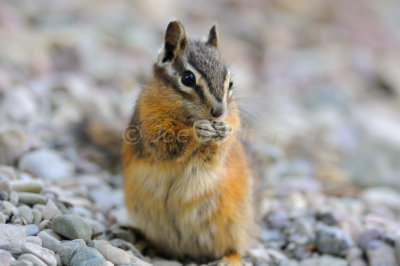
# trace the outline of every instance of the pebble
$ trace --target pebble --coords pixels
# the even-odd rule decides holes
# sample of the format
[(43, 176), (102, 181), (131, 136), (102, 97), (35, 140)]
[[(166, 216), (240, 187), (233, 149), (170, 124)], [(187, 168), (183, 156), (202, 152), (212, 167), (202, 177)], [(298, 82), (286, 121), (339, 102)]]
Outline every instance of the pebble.
[(42, 247), (36, 244), (25, 242), (21, 247), (22, 251), (28, 253), (30, 253), (36, 256), (46, 263), (47, 265), (51, 266), (55, 266), (57, 265), (57, 261), (55, 255), (53, 251)]
[(17, 249), (25, 242), (26, 238), (26, 230), (24, 226), (15, 225), (7, 224), (0, 224), (0, 248), (5, 249)]
[(78, 216), (70, 215), (60, 215), (54, 219), (52, 224), (54, 231), (63, 236), (69, 239), (82, 239), (86, 241), (90, 240), (92, 236), (92, 229), (88, 223), (82, 218)]
[(0, 249), (0, 265), (5, 266), (10, 266), (12, 262), (16, 261), (15, 260), (11, 254), (5, 250)]
[(58, 179), (70, 177), (74, 172), (73, 168), (70, 163), (64, 160), (59, 154), (54, 151), (46, 149), (42, 149), (31, 152), (23, 156), (19, 163), (19, 169), (23, 171), (27, 171), (32, 173), (36, 176), (40, 178), (47, 179)]
[(382, 230), (378, 230), (377, 228), (370, 228), (372, 229), (367, 229), (362, 232), (359, 237), (358, 245), (363, 249), (366, 250), (371, 242), (375, 240), (377, 240), (382, 237)]
[(47, 228), (51, 225), (51, 222), (48, 220), (44, 220), (40, 222), (39, 227), (40, 231), (41, 231)]
[(45, 197), (39, 194), (28, 192), (19, 192), (19, 202), (32, 206), (39, 203), (40, 204), (46, 204), (47, 201)]
[[(18, 257), (18, 262), (20, 262), (22, 263), (17, 265), (24, 265), (41, 266), (49, 266), (39, 258), (36, 256), (32, 254), (23, 254)], [(24, 262), (27, 262), (31, 264), (24, 264)]]
[(369, 245), (366, 252), (368, 260), (370, 266), (379, 266), (383, 265), (388, 266), (396, 266), (398, 265), (396, 260), (394, 248), (380, 240), (373, 240)]
[(18, 210), (19, 215), (23, 218), (24, 218), (27, 223), (30, 224), (32, 223), (34, 218), (32, 213), (32, 209), (26, 205), (22, 205), (17, 208)]
[(323, 254), (338, 255), (351, 246), (352, 244), (351, 238), (343, 231), (338, 228), (326, 226), (320, 226), (318, 230), (317, 229), (317, 234), (315, 243), (317, 250)]
[(42, 220), (42, 213), (38, 210), (36, 209), (32, 209), (33, 221), (34, 224), (39, 225)]
[(44, 184), (43, 181), (39, 180), (13, 180), (10, 182), (12, 190), (20, 192), (25, 192), (40, 193), (43, 189)]
[(29, 236), (26, 238), (26, 242), (32, 243), (42, 246), (42, 239), (37, 236)]
[(128, 253), (122, 249), (115, 247), (111, 245), (103, 245), (98, 249), (100, 252), (104, 257), (106, 259), (117, 265), (119, 264), (128, 263), (130, 262), (130, 257)]
[(39, 231), (39, 227), (35, 224), (28, 224), (30, 225), (26, 225), (26, 235), (29, 236), (33, 236), (37, 235)]
[(99, 251), (93, 248), (87, 247), (82, 249), (78, 249), (71, 259), (71, 261), (70, 265), (73, 266), (83, 266), (88, 265), (105, 266), (107, 265), (106, 261)]
[(60, 244), (60, 241), (47, 232), (45, 231), (41, 231), (38, 235), (42, 242), (42, 246), (45, 248), (52, 250), (56, 253)]
[(301, 262), (300, 265), (301, 266), (344, 266), (348, 266), (348, 262), (346, 260), (339, 258), (334, 257), (327, 255), (322, 255), (324, 256), (313, 258), (307, 259)]
[(121, 239), (115, 238), (117, 239), (112, 239), (110, 242), (112, 245), (123, 249), (127, 251), (129, 250), (130, 251), (137, 257), (141, 259), (144, 259), (144, 257), (141, 253), (133, 244), (122, 239)]
[(51, 200), (49, 200), (46, 205), (42, 210), (42, 214), (43, 218), (48, 220), (52, 220), (56, 217), (61, 214), (61, 213), (56, 204)]
[(63, 242), (59, 245), (58, 250), (58, 254), (59, 252), (61, 262), (65, 265), (70, 265), (71, 261), (72, 258), (76, 250), (85, 248), (86, 247), (86, 243), (81, 239), (75, 239), (77, 240)]
[[(18, 126), (8, 126), (3, 124), (0, 128), (0, 164), (13, 165), (20, 156), (24, 151), (26, 146), (27, 140), (22, 128)], [(1, 110), (1, 104), (0, 107)]]

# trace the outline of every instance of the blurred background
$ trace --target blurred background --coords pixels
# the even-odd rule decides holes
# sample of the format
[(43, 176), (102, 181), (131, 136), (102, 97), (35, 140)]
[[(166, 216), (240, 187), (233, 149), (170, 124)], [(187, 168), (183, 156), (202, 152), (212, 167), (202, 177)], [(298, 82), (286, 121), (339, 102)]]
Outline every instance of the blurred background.
[[(170, 20), (179, 18), (191, 38), (204, 38), (214, 23), (218, 23), (219, 37), (219, 50), (230, 65), (243, 122), (242, 136), (263, 197), (280, 199), (293, 190), (309, 193), (321, 193), (327, 197), (363, 198), (364, 209), (359, 214), (368, 212), (365, 206), (378, 200), (365, 197), (364, 188), (378, 187), (373, 195), (383, 202), (388, 193), (398, 196), (400, 171), (400, 2), (395, 0), (365, 1), (276, 0), (218, 1), (148, 1), (98, 0), (76, 1), (13, 0), (0, 2), (0, 164), (12, 166), (29, 173), (53, 171), (46, 180), (57, 190), (63, 177), (75, 177), (62, 185), (74, 190), (67, 194), (89, 199), (75, 204), (84, 205), (91, 201), (105, 210), (121, 205), (122, 198), (120, 174), (117, 165), (119, 144), (102, 138), (113, 134), (98, 127), (96, 123), (111, 125), (121, 135), (133, 108), (136, 96), (151, 75), (151, 68), (161, 46), (165, 29)], [(380, 208), (376, 213), (398, 224), (399, 208)], [(28, 155), (37, 149), (49, 152), (32, 163)], [(53, 164), (47, 162), (55, 152), (59, 166), (49, 170)], [(262, 215), (275, 208), (269, 202), (263, 205)], [(108, 218), (98, 213), (98, 219), (105, 222)], [(105, 192), (113, 199), (104, 202)]]

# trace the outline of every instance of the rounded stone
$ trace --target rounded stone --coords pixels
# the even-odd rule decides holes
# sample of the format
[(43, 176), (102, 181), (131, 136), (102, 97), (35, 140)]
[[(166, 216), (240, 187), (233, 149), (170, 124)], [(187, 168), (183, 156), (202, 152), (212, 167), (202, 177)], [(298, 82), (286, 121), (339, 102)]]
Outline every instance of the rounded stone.
[(21, 246), (21, 250), (26, 253), (30, 253), (36, 256), (46, 263), (47, 265), (51, 266), (55, 266), (58, 264), (57, 263), (54, 252), (48, 249), (42, 247), (36, 244), (26, 242)]
[(31, 172), (36, 176), (45, 179), (56, 179), (65, 178), (71, 176), (73, 172), (73, 168), (71, 164), (63, 159), (59, 154), (54, 151), (50, 150), (43, 149), (41, 150), (37, 150), (27, 154), (20, 159), (19, 168), (23, 171), (27, 171)]
[[(47, 264), (41, 260), (41, 259), (36, 256), (32, 254), (23, 254), (18, 257), (18, 262), (26, 262), (24, 261), (31, 263), (30, 265), (36, 266), (47, 266)], [(21, 265), (28, 265), (30, 264), (18, 264)]]
[(39, 231), (39, 227), (35, 224), (29, 224), (25, 226), (26, 228), (26, 236), (35, 236), (37, 235)]
[(71, 261), (72, 258), (74, 254), (78, 249), (82, 249), (86, 247), (86, 246), (85, 242), (81, 239), (75, 239), (77, 240), (63, 242), (59, 245), (58, 250), (58, 254), (60, 255), (60, 259), (64, 266), (65, 265), (70, 265)]
[(129, 254), (125, 251), (119, 248), (115, 247), (111, 245), (104, 245), (100, 247), (99, 250), (104, 257), (104, 258), (113, 263), (118, 265), (119, 264), (128, 263), (130, 262), (130, 258)]
[(42, 241), (42, 246), (49, 249), (54, 251), (56, 253), (60, 244), (60, 241), (45, 231), (41, 231), (38, 235), (38, 236)]
[(52, 224), (54, 231), (63, 236), (71, 240), (76, 239), (82, 239), (86, 241), (90, 240), (92, 235), (92, 229), (88, 223), (80, 217), (72, 215), (60, 215), (54, 219)]
[(338, 255), (343, 251), (349, 248), (352, 244), (351, 238), (343, 231), (338, 228), (327, 226), (322, 226), (318, 229), (316, 238), (315, 243), (317, 250), (323, 254)]
[(40, 204), (46, 204), (47, 200), (46, 199), (43, 195), (38, 194), (29, 192), (20, 192), (19, 195), (19, 202), (32, 206), (39, 203)]
[(76, 252), (71, 260), (71, 266), (90, 266), (94, 265), (101, 266), (105, 266), (107, 265), (106, 261), (99, 251), (93, 248), (87, 247), (86, 248), (80, 249)]
[(12, 190), (20, 192), (26, 192), (39, 193), (42, 191), (43, 187), (43, 181), (39, 180), (12, 180), (10, 183)]

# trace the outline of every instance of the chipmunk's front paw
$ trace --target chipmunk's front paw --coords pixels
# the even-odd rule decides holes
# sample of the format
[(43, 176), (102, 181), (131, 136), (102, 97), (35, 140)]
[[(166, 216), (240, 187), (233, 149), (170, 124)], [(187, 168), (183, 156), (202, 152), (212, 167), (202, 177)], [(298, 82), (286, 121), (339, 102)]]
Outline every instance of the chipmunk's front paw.
[(207, 120), (200, 120), (194, 123), (194, 125), (196, 134), (200, 141), (208, 141), (214, 139), (218, 136), (218, 134), (212, 124)]
[(230, 137), (233, 131), (232, 125), (228, 124), (224, 122), (217, 122), (212, 125), (214, 128), (217, 134), (216, 139), (221, 140), (225, 140), (229, 137)]

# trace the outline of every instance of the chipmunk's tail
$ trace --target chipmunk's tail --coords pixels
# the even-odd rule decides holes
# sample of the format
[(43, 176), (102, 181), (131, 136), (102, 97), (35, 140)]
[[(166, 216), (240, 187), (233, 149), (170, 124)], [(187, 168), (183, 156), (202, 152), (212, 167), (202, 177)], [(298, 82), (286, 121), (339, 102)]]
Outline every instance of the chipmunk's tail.
[(107, 120), (107, 119), (90, 116), (86, 116), (79, 124), (74, 127), (74, 132), (82, 149), (86, 151), (86, 154), (91, 157), (90, 159), (95, 161), (100, 165), (111, 170), (118, 170), (120, 166), (121, 150), (123, 139), (123, 131), (126, 124), (123, 119), (117, 120)]

